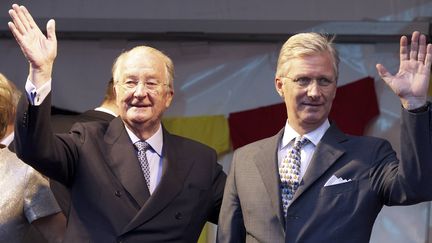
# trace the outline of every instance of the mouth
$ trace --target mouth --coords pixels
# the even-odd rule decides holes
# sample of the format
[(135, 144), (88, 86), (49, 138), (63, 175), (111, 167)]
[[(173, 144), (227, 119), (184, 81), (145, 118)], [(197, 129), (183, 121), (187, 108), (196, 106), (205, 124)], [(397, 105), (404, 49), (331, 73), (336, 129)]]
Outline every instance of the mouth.
[(149, 104), (132, 104), (129, 106), (136, 108), (145, 108), (150, 107), (153, 105)]
[(317, 107), (321, 106), (324, 104), (318, 103), (303, 103), (304, 106)]

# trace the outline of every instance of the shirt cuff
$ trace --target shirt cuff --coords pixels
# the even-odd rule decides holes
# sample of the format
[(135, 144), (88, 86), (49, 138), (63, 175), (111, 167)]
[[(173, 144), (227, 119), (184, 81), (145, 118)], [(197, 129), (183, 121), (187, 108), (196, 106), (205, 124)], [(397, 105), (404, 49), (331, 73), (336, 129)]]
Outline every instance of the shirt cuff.
[(31, 104), (35, 106), (39, 106), (44, 100), (47, 97), (51, 90), (51, 79), (39, 88), (37, 89), (35, 85), (28, 79), (27, 80), (25, 86), (25, 91), (26, 89), (27, 96)]
[(408, 110), (409, 112), (414, 113), (419, 113), (428, 111), (430, 106), (430, 102), (428, 101), (427, 103), (422, 106), (417, 108)]

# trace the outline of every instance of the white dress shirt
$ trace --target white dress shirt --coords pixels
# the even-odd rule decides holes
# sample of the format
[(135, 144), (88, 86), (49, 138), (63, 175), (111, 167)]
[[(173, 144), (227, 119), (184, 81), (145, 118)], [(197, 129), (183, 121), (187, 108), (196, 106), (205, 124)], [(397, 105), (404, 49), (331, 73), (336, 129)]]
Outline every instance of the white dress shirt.
[(5, 145), (3, 146), (7, 147), (11, 144), (14, 139), (14, 132), (11, 133), (7, 136), (0, 140), (0, 144)]
[[(301, 181), (309, 165), (315, 151), (317, 145), (327, 130), (330, 126), (329, 122), (327, 119), (321, 126), (314, 130), (304, 135), (310, 142), (303, 146), (300, 151), (301, 155), (300, 180)], [(287, 120), (285, 127), (283, 136), (281, 141), (279, 145), (278, 156), (278, 167), (280, 167), (281, 163), (289, 150), (292, 148), (295, 138), (301, 136), (288, 124)]]
[[(163, 139), (162, 126), (160, 125), (156, 133), (149, 138), (145, 141), (150, 145), (152, 149), (148, 149), (146, 152), (147, 160), (149, 164), (150, 174), (150, 186), (149, 190), (151, 195), (159, 183), (162, 173), (162, 155)], [(140, 140), (134, 133), (125, 126), (128, 134), (131, 139), (132, 143), (134, 144)]]

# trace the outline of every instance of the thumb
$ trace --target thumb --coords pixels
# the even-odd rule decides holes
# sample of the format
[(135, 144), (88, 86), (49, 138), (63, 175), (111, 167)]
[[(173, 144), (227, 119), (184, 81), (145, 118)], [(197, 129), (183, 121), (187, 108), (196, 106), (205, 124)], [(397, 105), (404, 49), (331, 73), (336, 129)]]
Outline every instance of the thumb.
[(55, 23), (55, 20), (54, 19), (50, 19), (47, 23), (47, 38), (50, 40), (56, 41)]
[(387, 79), (392, 76), (391, 75), (385, 67), (381, 64), (377, 64), (376, 67), (378, 73), (383, 80), (387, 82)]

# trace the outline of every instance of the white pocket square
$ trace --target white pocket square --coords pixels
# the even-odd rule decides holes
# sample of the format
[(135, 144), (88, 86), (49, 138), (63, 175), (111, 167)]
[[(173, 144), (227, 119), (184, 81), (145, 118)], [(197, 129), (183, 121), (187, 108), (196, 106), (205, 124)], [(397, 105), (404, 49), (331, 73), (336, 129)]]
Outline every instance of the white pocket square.
[(345, 183), (349, 182), (352, 180), (350, 179), (346, 179), (340, 178), (334, 175), (332, 175), (330, 179), (325, 183), (324, 187), (329, 186)]

